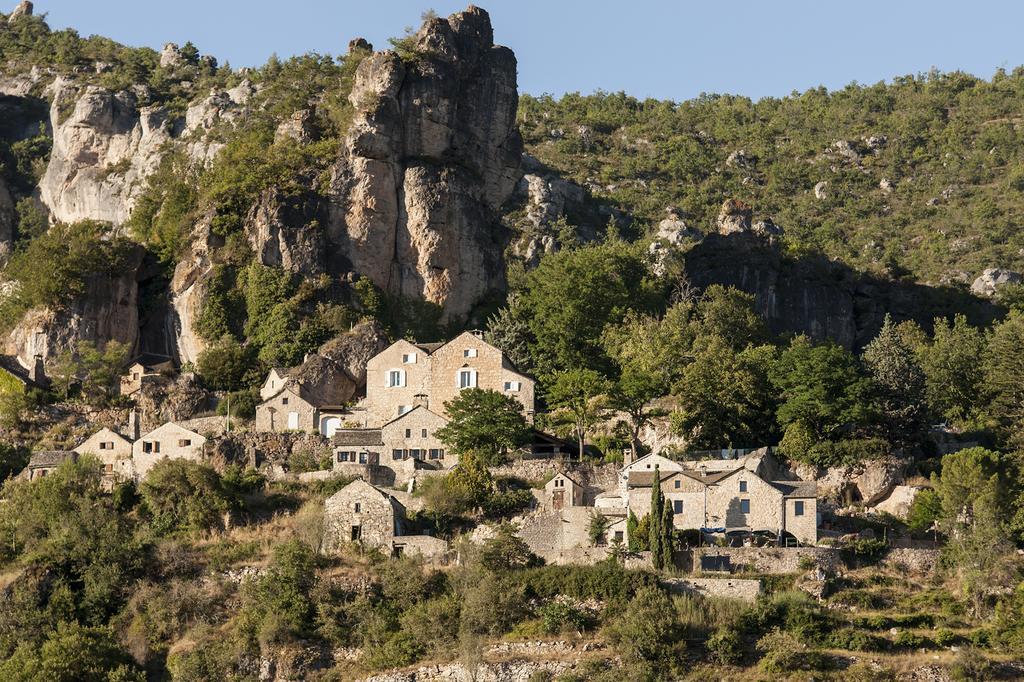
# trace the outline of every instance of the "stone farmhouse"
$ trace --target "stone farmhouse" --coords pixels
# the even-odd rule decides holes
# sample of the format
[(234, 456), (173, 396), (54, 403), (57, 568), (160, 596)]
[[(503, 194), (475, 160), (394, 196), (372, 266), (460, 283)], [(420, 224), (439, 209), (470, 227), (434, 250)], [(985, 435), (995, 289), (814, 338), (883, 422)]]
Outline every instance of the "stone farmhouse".
[(815, 482), (769, 480), (761, 474), (762, 462), (756, 459), (682, 462), (677, 462), (658, 455), (649, 455), (623, 467), (621, 481), (624, 486), (620, 493), (630, 511), (639, 517), (649, 513), (652, 486), (659, 485), (674, 513), (674, 526), (680, 529), (703, 529), (711, 532), (754, 531), (768, 531), (780, 538), (791, 536), (800, 543), (813, 544), (817, 542), (817, 498)]
[(151, 356), (145, 356), (137, 359), (130, 365), (125, 374), (121, 376), (119, 388), (122, 396), (131, 397), (141, 391), (144, 385), (160, 382), (171, 376), (176, 370), (174, 363), (171, 359)]
[(445, 418), (422, 406), (416, 406), (411, 410), (395, 418), (378, 428), (342, 429), (336, 432), (333, 439), (335, 451), (334, 468), (351, 472), (349, 465), (384, 465), (393, 468), (401, 466), (403, 462), (412, 461), (416, 467), (438, 470), (449, 469), (457, 463), (458, 459), (453, 453), (446, 452), (445, 445), (436, 437), (436, 432), (448, 422)]
[(584, 487), (574, 478), (569, 476), (565, 471), (556, 474), (545, 486), (545, 496), (550, 502), (550, 507), (554, 510), (559, 510), (568, 507), (584, 506)]
[(115, 483), (132, 479), (134, 475), (134, 466), (132, 456), (132, 441), (112, 429), (104, 427), (95, 433), (73, 450), (77, 453), (96, 456), (103, 466), (104, 482), (109, 488)]
[[(282, 370), (272, 370), (260, 391), (262, 396), (272, 390), (274, 391), (256, 408), (255, 430), (267, 432), (280, 432), (295, 431), (319, 433), (330, 438), (342, 426), (346, 413), (345, 406), (328, 405), (319, 394), (301, 383), (290, 381), (285, 373), (285, 378), (280, 378)], [(268, 387), (277, 385), (276, 390)]]
[(17, 478), (22, 480), (33, 481), (43, 478), (52, 473), (64, 462), (77, 460), (78, 455), (75, 451), (55, 450), (34, 452), (30, 457), (28, 465), (19, 473)]
[(184, 459), (196, 462), (201, 462), (206, 441), (205, 437), (174, 422), (168, 422), (145, 434), (132, 444), (133, 475), (135, 479), (141, 481), (155, 464), (162, 459)]
[(444, 417), (444, 403), (456, 397), (461, 389), (472, 388), (498, 391), (518, 399), (529, 421), (533, 419), (535, 381), (518, 372), (499, 349), (486, 342), (478, 332), (464, 332), (447, 342), (439, 344), (418, 344), (400, 339), (373, 358), (367, 363), (366, 397), (360, 406), (366, 413), (366, 426), (383, 425), (420, 405)]
[(440, 539), (423, 535), (405, 535), (405, 507), (395, 496), (358, 478), (327, 499), (324, 506), (324, 536), (322, 550), (326, 553), (333, 553), (350, 543), (356, 543), (368, 548), (378, 548), (389, 556), (399, 556), (405, 554), (417, 554), (429, 558), (439, 558), (448, 551), (447, 543)]

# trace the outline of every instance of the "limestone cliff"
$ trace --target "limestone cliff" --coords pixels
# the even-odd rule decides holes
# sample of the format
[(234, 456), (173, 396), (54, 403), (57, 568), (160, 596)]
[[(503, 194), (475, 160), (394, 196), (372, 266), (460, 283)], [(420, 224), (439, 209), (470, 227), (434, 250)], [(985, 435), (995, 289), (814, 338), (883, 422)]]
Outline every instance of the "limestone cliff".
[(415, 38), (415, 56), (405, 60), (394, 52), (375, 52), (360, 64), (350, 99), (357, 112), (332, 181), (328, 236), (338, 250), (331, 255), (336, 267), (346, 268), (368, 277), (385, 291), (423, 299), (442, 305), (448, 317), (464, 318), (490, 289), (503, 289), (502, 243), (496, 224), (499, 209), (512, 192), (521, 175), (522, 142), (515, 124), (518, 99), (516, 88), (516, 60), (510, 49), (494, 45), (489, 15), (481, 9), (472, 7), (447, 19), (429, 19)]

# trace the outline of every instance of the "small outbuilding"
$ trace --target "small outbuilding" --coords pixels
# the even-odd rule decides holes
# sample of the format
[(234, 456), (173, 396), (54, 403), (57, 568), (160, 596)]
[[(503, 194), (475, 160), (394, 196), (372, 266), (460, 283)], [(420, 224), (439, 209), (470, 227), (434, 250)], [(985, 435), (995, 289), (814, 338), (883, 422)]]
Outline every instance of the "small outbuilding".
[(584, 494), (584, 487), (576, 480), (563, 471), (555, 475), (545, 486), (545, 495), (550, 506), (554, 510), (559, 510), (566, 507), (583, 506)]

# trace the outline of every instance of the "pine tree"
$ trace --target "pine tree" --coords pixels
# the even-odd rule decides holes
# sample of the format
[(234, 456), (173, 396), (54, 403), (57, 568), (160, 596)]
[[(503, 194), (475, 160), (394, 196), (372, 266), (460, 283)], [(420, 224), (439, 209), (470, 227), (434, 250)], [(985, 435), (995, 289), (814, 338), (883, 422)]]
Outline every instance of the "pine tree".
[(864, 350), (863, 359), (873, 379), (875, 404), (887, 437), (892, 442), (912, 442), (922, 435), (927, 425), (926, 381), (925, 376), (913, 352), (904, 341), (890, 316), (886, 315), (883, 326), (878, 335)]
[(664, 500), (660, 485), (660, 474), (658, 466), (655, 466), (652, 484), (652, 490), (649, 531), (650, 549), (654, 568), (661, 570), (664, 566), (663, 539), (663, 512)]
[(631, 508), (628, 513), (626, 525), (627, 533), (627, 547), (630, 552), (636, 552), (640, 551), (642, 545), (641, 538), (638, 537), (638, 532), (639, 522)]

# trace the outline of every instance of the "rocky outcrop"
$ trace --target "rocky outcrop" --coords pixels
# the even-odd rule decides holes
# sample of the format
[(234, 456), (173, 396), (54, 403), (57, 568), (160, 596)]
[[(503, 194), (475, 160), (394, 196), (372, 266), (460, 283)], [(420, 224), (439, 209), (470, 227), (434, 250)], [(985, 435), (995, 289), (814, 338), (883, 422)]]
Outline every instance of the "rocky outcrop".
[(991, 305), (954, 288), (940, 288), (874, 278), (822, 257), (787, 258), (776, 244), (753, 234), (736, 233), (725, 236), (713, 233), (683, 255), (686, 274), (693, 285), (702, 288), (715, 284), (733, 286), (754, 295), (756, 309), (766, 320), (771, 331), (776, 334), (802, 333), (819, 340), (830, 339), (848, 348), (862, 348), (876, 335), (887, 313), (897, 320), (914, 319), (929, 330), (935, 317), (964, 311), (973, 324), (983, 324), (994, 318), (995, 310)]
[(190, 238), (190, 249), (176, 265), (170, 284), (170, 307), (168, 325), (170, 333), (174, 340), (174, 347), (180, 363), (195, 362), (206, 345), (195, 329), (195, 325), (198, 318), (206, 291), (206, 282), (212, 270), (210, 251), (223, 245), (223, 241), (210, 232), (210, 217), (206, 216), (196, 225)]
[(0, 265), (5, 263), (10, 253), (13, 242), (15, 223), (16, 219), (13, 199), (2, 177), (0, 177)]
[(723, 235), (750, 232), (753, 209), (742, 202), (734, 199), (728, 199), (723, 204), (717, 217), (715, 225), (718, 233)]
[(204, 389), (193, 374), (186, 373), (170, 380), (146, 383), (136, 399), (137, 408), (139, 412), (141, 428), (143, 434), (169, 421), (184, 422), (209, 409), (211, 402), (210, 394)]
[(5, 353), (19, 356), (23, 366), (30, 366), (36, 355), (40, 355), (48, 361), (62, 351), (74, 350), (79, 342), (85, 341), (101, 346), (112, 340), (125, 344), (130, 350), (135, 348), (139, 327), (139, 308), (137, 275), (143, 261), (143, 249), (139, 247), (133, 249), (127, 258), (124, 269), (116, 274), (99, 274), (86, 277), (84, 293), (56, 309), (45, 308), (29, 311), (8, 335), (5, 342)]
[(474, 6), (447, 19), (428, 19), (416, 37), (415, 58), (405, 62), (394, 52), (377, 52), (366, 57), (358, 68), (350, 99), (356, 113), (332, 183), (332, 211), (328, 232), (343, 264), (393, 294), (421, 298), (443, 306), (447, 317), (464, 318), (489, 290), (503, 288), (502, 242), (495, 238), (497, 211), (511, 194), (520, 176), (522, 142), (515, 125), (517, 102), (515, 57), (509, 49), (495, 45), (488, 14)]
[(11, 13), (8, 18), (8, 23), (12, 24), (23, 17), (28, 17), (33, 15), (34, 9), (33, 3), (28, 0), (22, 0)]
[(297, 196), (283, 193), (274, 187), (264, 192), (257, 204), (250, 211), (246, 221), (246, 237), (257, 259), (264, 265), (278, 267), (311, 276), (326, 272), (326, 241), (321, 224), (325, 217), (322, 210), (322, 204), (311, 194), (302, 194)]
[(389, 344), (389, 339), (380, 324), (375, 321), (363, 321), (344, 334), (323, 344), (318, 351), (319, 355), (335, 363), (353, 383), (358, 390), (364, 389), (366, 382), (366, 366), (370, 359), (385, 349)]
[(994, 296), (1000, 288), (1010, 285), (1020, 284), (1024, 279), (1020, 273), (1014, 271), (998, 268), (989, 268), (985, 270), (975, 279), (970, 288), (971, 292), (977, 295), (989, 297)]
[(892, 456), (866, 461), (856, 465), (822, 468), (799, 463), (795, 468), (795, 474), (799, 479), (816, 481), (819, 497), (832, 499), (842, 504), (861, 503), (869, 506), (877, 503), (889, 496), (898, 485), (902, 483), (909, 464), (908, 460)]

